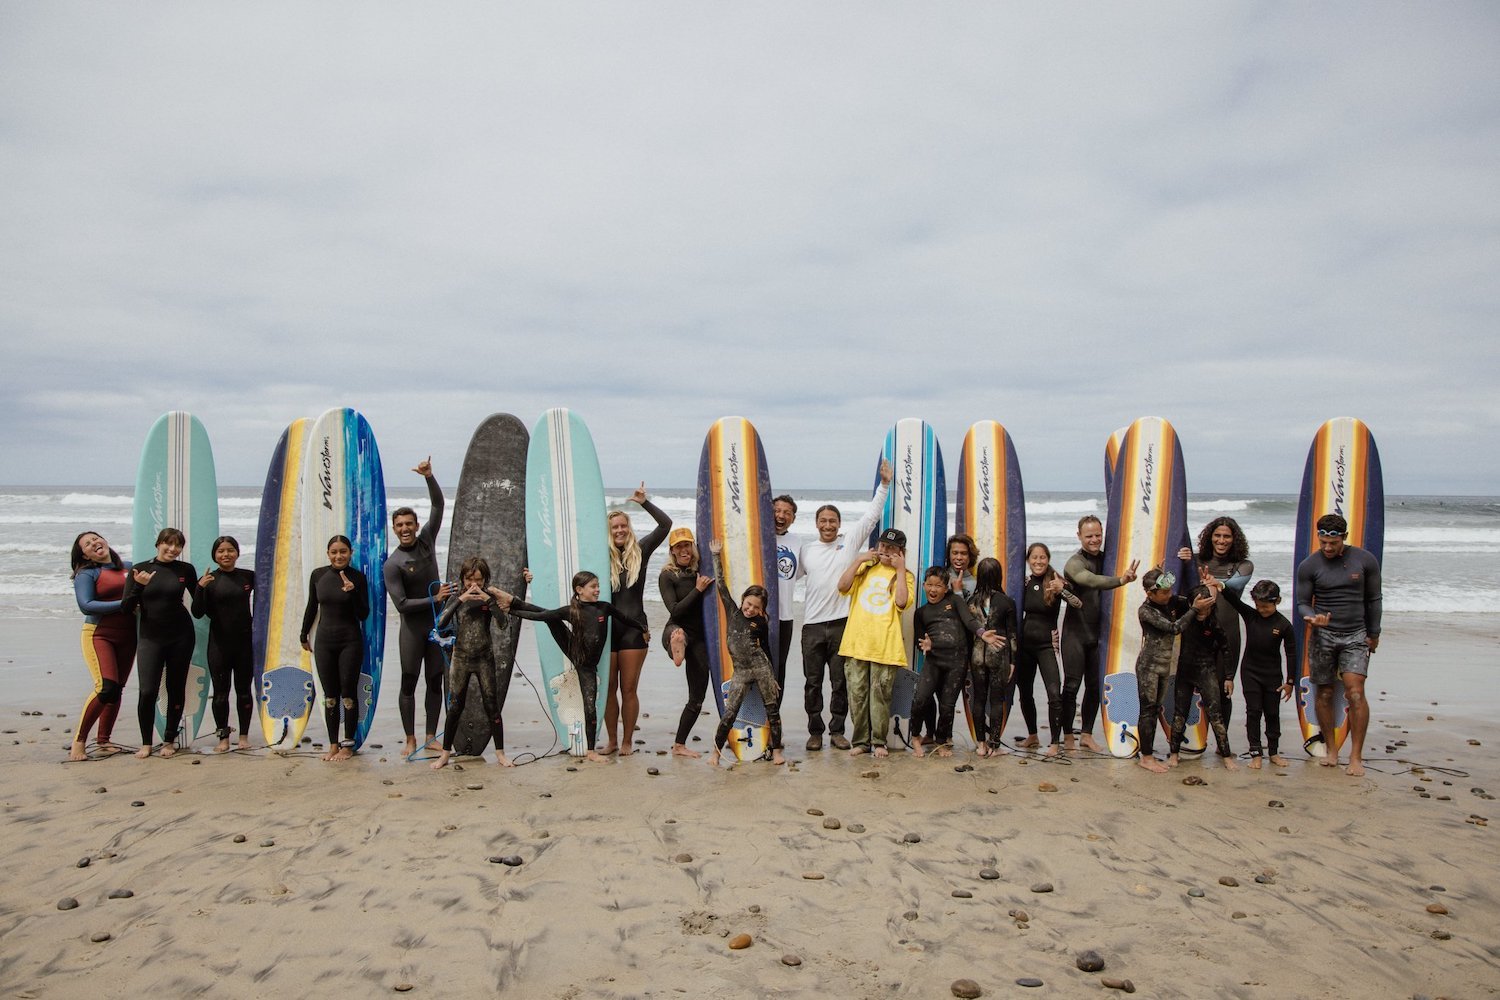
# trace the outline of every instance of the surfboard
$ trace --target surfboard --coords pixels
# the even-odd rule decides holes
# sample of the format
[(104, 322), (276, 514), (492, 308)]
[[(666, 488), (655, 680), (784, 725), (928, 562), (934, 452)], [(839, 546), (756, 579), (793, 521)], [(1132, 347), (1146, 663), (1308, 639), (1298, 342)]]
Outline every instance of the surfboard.
[(1121, 444), (1129, 427), (1116, 429), (1111, 434), (1106, 443), (1105, 452), (1105, 466), (1104, 477), (1106, 502), (1112, 490), (1112, 484)]
[[(1292, 569), (1295, 582), (1297, 568), (1317, 548), (1316, 521), (1325, 514), (1341, 514), (1349, 524), (1347, 544), (1368, 550), (1379, 561), (1383, 553), (1384, 525), (1383, 475), (1376, 443), (1366, 424), (1356, 418), (1342, 417), (1326, 421), (1317, 432), (1308, 453), (1299, 497)], [(1299, 721), (1305, 742), (1320, 732), (1314, 705), (1316, 690), (1311, 683), (1309, 655), (1312, 629), (1295, 610), (1304, 597), (1297, 594), (1294, 581), (1292, 605), (1286, 615), (1293, 620), (1300, 665), (1297, 702)], [(1341, 684), (1334, 684), (1335, 753), (1347, 736), (1347, 708)], [(1321, 757), (1327, 753), (1324, 743), (1309, 744), (1309, 753)]]
[[(572, 602), (571, 578), (582, 569), (599, 575), (601, 601), (609, 601), (611, 593), (605, 496), (595, 446), (584, 420), (564, 407), (547, 410), (534, 425), (527, 448), (525, 469), (526, 541), (532, 575), (530, 603), (546, 608), (559, 607)], [(551, 719), (559, 740), (573, 757), (587, 753), (583, 699), (576, 671), (546, 629), (537, 629), (536, 638)], [(596, 718), (602, 726), (608, 679), (607, 641), (596, 668), (599, 674)]]
[[(218, 494), (214, 460), (208, 436), (200, 420), (186, 411), (171, 411), (158, 418), (150, 429), (141, 449), (133, 504), (132, 559), (139, 564), (154, 556), (156, 535), (165, 527), (177, 527), (187, 539), (181, 558), (201, 574), (214, 566), (211, 547), (219, 532)], [(186, 748), (197, 736), (210, 700), (210, 680), (207, 663), (208, 625), (207, 619), (194, 619), (195, 645), (188, 672), (183, 718), (176, 743)], [(158, 700), (154, 726), (158, 737), (165, 737), (166, 686), (164, 682)]]
[[(996, 421), (984, 420), (972, 424), (965, 436), (960, 458), (954, 532), (967, 534), (975, 540), (981, 558), (997, 558), (1003, 569), (1005, 591), (1016, 604), (1019, 628), (1026, 577), (1026, 519), (1021, 471), (1012, 440), (1006, 429)], [(965, 712), (969, 716), (969, 698), (966, 690), (963, 697)], [(970, 715), (970, 737), (975, 736)]]
[[(1170, 423), (1157, 417), (1143, 417), (1131, 424), (1121, 441), (1109, 497), (1103, 572), (1107, 575), (1122, 575), (1133, 561), (1138, 562), (1138, 573), (1159, 565), (1181, 580), (1186, 567), (1177, 555), (1186, 527), (1186, 491), (1184, 463), (1178, 438)], [(1140, 704), (1135, 665), (1143, 641), (1137, 610), (1145, 595), (1136, 583), (1101, 592), (1100, 666), (1103, 676), (1102, 714), (1107, 744), (1114, 756), (1127, 757), (1136, 754)], [(1190, 724), (1184, 751), (1191, 752), (1193, 728)]]
[[(713, 422), (706, 436), (700, 458), (697, 486), (696, 530), (700, 548), (700, 566), (713, 566), (712, 554), (707, 547), (709, 538), (722, 541), (725, 584), (736, 600), (753, 583), (768, 590), (769, 648), (777, 650), (780, 624), (777, 559), (769, 473), (760, 437), (751, 423), (742, 417), (728, 416)], [(721, 719), (735, 667), (727, 644), (726, 615), (716, 590), (703, 601), (705, 640), (709, 655), (711, 685)], [(771, 749), (770, 733), (765, 706), (757, 688), (751, 687), (744, 698), (727, 743), (738, 760), (756, 759)]]
[(375, 716), (383, 661), (386, 608), (383, 562), (387, 553), (386, 497), (382, 466), (376, 440), (366, 418), (351, 408), (333, 408), (320, 415), (307, 431), (304, 448), (301, 534), (303, 571), (309, 575), (316, 567), (327, 565), (327, 545), (332, 536), (342, 534), (350, 539), (354, 547), (350, 565), (363, 573), (367, 579), (371, 609), (361, 628), (365, 647), (358, 685), (358, 714), (353, 738), (357, 748), (366, 741)]
[(302, 473), (310, 419), (298, 418), (283, 431), (272, 454), (263, 489), (256, 539), (253, 635), (257, 713), (268, 748), (280, 753), (297, 749), (312, 712), (315, 696), (313, 655), (301, 647), (298, 636), (306, 598), (307, 573), (302, 570)]
[(946, 484), (942, 455), (935, 433), (927, 423), (917, 418), (902, 418), (887, 433), (876, 468), (875, 483), (879, 484), (879, 461), (890, 461), (894, 473), (878, 530), (870, 540), (872, 548), (880, 532), (892, 527), (902, 530), (907, 537), (906, 564), (916, 580), (916, 593), (902, 615), (909, 669), (897, 672), (891, 702), (891, 714), (894, 719), (911, 719), (916, 677), (923, 665), (922, 653), (916, 649), (912, 623), (917, 608), (927, 602), (921, 579), (927, 566), (943, 564), (947, 540), (947, 507)]
[[(448, 548), (447, 579), (461, 584), (460, 565), (470, 556), (482, 556), (489, 565), (492, 584), (512, 594), (525, 592), (526, 544), (526, 462), (530, 436), (524, 424), (515, 416), (503, 413), (490, 415), (474, 430), (463, 463), (454, 502)], [(455, 726), (454, 751), (462, 755), (481, 756), (492, 737), (490, 720), (486, 716), (477, 681), (470, 681), (463, 713)], [(490, 631), (496, 666), (489, 680), (498, 700), (503, 701), (511, 680), (521, 620), (510, 615), (496, 615)]]

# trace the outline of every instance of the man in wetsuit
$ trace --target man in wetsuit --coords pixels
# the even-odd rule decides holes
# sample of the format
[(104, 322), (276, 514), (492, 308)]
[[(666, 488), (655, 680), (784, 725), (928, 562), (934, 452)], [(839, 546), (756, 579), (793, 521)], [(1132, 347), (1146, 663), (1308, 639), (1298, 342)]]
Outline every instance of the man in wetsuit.
[(1068, 559), (1064, 571), (1068, 589), (1080, 599), (1080, 606), (1068, 608), (1061, 633), (1064, 682), (1061, 699), (1064, 728), (1064, 748), (1071, 751), (1075, 746), (1074, 712), (1080, 685), (1084, 691), (1079, 731), (1082, 748), (1096, 752), (1100, 750), (1091, 733), (1100, 703), (1099, 631), (1102, 611), (1101, 591), (1118, 588), (1135, 580), (1139, 561), (1132, 561), (1125, 574), (1118, 576), (1103, 575), (1103, 527), (1095, 515), (1086, 515), (1078, 521), (1079, 550)]
[(415, 694), (419, 679), (425, 677), (425, 742), (432, 750), (442, 707), (445, 664), (441, 648), (429, 638), (437, 617), (433, 612), (450, 596), (451, 588), (446, 581), (438, 585), (441, 577), (435, 554), (435, 539), (444, 514), (444, 496), (434, 477), (429, 456), (412, 470), (425, 479), (431, 506), (428, 523), (420, 528), (416, 513), (409, 507), (400, 507), (392, 513), (392, 526), (398, 545), (385, 559), (383, 574), (387, 591), (400, 616), (399, 649), (402, 678), (398, 705), (405, 733), (405, 753), (409, 755), (416, 751), (415, 724)]
[(777, 550), (778, 592), (778, 604), (780, 619), (780, 628), (774, 666), (774, 674), (777, 684), (777, 709), (785, 689), (786, 664), (791, 646), (794, 627), (794, 602), (795, 580), (799, 573), (800, 549), (805, 540), (802, 535), (793, 533), (789, 530), (797, 515), (797, 504), (791, 496), (783, 494), (772, 499), (772, 508)]
[(1319, 550), (1310, 554), (1296, 569), (1297, 613), (1310, 625), (1309, 676), (1316, 689), (1315, 710), (1321, 733), (1325, 735), (1324, 766), (1337, 766), (1338, 747), (1329, 744), (1325, 736), (1335, 731), (1333, 712), (1334, 685), (1342, 680), (1347, 707), (1350, 760), (1345, 772), (1352, 776), (1364, 775), (1362, 751), (1369, 718), (1365, 689), (1370, 655), (1379, 647), (1381, 624), (1382, 598), (1380, 564), (1370, 552), (1347, 544), (1348, 522), (1339, 514), (1327, 514), (1316, 522)]

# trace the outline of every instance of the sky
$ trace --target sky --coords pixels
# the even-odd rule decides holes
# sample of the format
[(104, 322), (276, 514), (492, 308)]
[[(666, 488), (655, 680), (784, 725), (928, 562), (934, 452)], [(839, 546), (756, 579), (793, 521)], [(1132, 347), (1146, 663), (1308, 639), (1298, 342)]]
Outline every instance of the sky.
[(933, 423), (953, 468), (967, 426), (991, 418), (1011, 431), (1028, 490), (1100, 490), (1107, 435), (1143, 414), (1168, 418), (1180, 434), (1191, 492), (1296, 492), (1311, 436), (1328, 417), (1360, 416), (1377, 436), (1389, 494), (1500, 494), (1500, 337), (1500, 6), (1483, 3), (883, 3), (129, 4), (0, 2), (0, 350), (0, 482), (95, 486), (131, 483), (142, 438), (161, 412), (190, 409), (209, 429), (221, 484), (260, 484), (277, 437), (290, 420), (347, 404), (370, 418), (393, 486), (424, 455), (453, 482), (472, 431), (490, 412), (513, 412), (530, 426), (550, 406), (570, 406), (591, 426), (606, 484), (691, 485), (707, 427), (723, 414), (745, 415), (760, 428), (775, 488), (865, 489), (886, 428), (908, 415)]

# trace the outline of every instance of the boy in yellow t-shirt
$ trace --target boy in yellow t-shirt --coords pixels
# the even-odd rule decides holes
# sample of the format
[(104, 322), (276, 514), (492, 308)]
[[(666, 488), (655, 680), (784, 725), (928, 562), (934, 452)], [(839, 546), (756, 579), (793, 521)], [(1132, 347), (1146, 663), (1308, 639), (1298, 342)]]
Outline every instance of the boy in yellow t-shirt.
[(902, 612), (910, 603), (915, 591), (915, 576), (905, 568), (906, 535), (901, 530), (890, 528), (881, 533), (876, 550), (868, 553), (851, 563), (838, 582), (839, 593), (851, 595), (850, 612), (838, 654), (845, 659), (845, 673), (853, 731), (850, 756), (872, 752), (879, 759), (887, 756), (886, 738), (889, 730), (890, 706), (896, 671), (907, 666), (906, 645), (902, 629)]

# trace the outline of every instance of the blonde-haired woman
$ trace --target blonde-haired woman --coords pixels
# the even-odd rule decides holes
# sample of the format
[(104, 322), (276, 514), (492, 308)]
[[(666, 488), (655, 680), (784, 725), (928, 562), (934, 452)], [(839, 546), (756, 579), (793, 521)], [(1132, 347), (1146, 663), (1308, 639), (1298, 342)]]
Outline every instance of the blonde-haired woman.
[[(637, 539), (631, 527), (628, 514), (622, 510), (613, 511), (608, 518), (610, 569), (612, 590), (611, 603), (624, 617), (634, 621), (646, 622), (643, 600), (646, 567), (651, 555), (666, 537), (672, 525), (671, 519), (648, 500), (644, 481), (629, 499), (642, 507), (656, 521), (656, 527), (643, 538)], [(649, 642), (649, 632), (643, 628), (618, 626), (611, 635), (610, 671), (605, 716), (605, 754), (617, 751), (621, 757), (633, 753), (635, 727), (639, 712), (637, 689)]]

